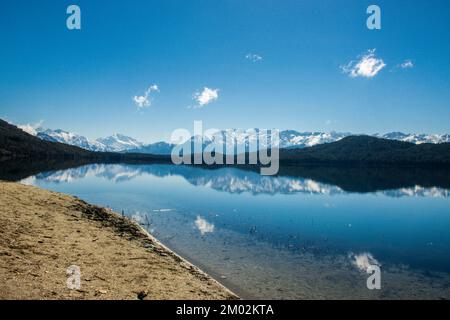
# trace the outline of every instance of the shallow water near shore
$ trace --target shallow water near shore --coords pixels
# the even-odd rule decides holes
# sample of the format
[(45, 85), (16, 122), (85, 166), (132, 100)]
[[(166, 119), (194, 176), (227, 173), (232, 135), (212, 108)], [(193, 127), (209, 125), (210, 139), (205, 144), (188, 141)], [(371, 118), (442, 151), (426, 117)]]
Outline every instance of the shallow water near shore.
[[(395, 189), (377, 185), (367, 188), (367, 180), (359, 180), (353, 175), (334, 184), (328, 182), (327, 177), (320, 179), (290, 174), (273, 177), (264, 177), (255, 172), (232, 168), (210, 169), (168, 165), (91, 164), (77, 168), (42, 173), (20, 180), (24, 183), (76, 196), (90, 203), (108, 207), (135, 220), (168, 247), (197, 265), (244, 298), (271, 299), (402, 299), (407, 298), (450, 299), (450, 198), (450, 192), (445, 186), (429, 183), (425, 186), (400, 182)], [(366, 285), (368, 264), (381, 266), (381, 290), (369, 290)]]

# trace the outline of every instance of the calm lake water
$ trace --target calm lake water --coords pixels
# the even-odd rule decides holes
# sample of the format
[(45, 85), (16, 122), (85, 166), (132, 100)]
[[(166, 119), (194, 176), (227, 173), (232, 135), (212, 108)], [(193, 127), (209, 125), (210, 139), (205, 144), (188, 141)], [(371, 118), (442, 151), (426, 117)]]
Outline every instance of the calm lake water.
[[(354, 177), (349, 188), (350, 177), (335, 185), (299, 176), (261, 177), (259, 173), (232, 168), (210, 169), (168, 165), (113, 165), (95, 164), (72, 169), (42, 173), (23, 179), (22, 183), (30, 184), (76, 196), (91, 203), (109, 207), (128, 216), (138, 222), (163, 243), (207, 272), (245, 298), (292, 299), (333, 299), (356, 298), (385, 299), (418, 298), (450, 299), (450, 193), (448, 189), (429, 185), (423, 187), (416, 185), (384, 190), (358, 191), (367, 189), (367, 180), (361, 181)], [(366, 285), (368, 275), (365, 270), (369, 264), (381, 266), (381, 290), (369, 290)]]

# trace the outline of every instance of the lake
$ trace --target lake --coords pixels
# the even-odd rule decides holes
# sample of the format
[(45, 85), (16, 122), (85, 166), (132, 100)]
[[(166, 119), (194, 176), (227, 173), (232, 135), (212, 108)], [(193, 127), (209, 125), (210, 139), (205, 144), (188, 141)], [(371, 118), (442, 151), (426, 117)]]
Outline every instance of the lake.
[[(282, 175), (272, 177), (262, 176), (256, 171), (228, 167), (212, 169), (164, 164), (92, 164), (74, 168), (42, 172), (20, 180), (24, 183), (76, 196), (90, 203), (111, 208), (138, 222), (165, 245), (201, 268), (244, 298), (269, 299), (391, 299), (417, 298), (450, 299), (450, 193), (447, 179), (439, 173), (431, 174), (413, 172), (397, 177), (398, 170), (359, 170), (329, 169), (281, 170)], [(368, 276), (366, 269), (369, 264), (381, 266), (381, 290), (368, 290), (366, 283)]]

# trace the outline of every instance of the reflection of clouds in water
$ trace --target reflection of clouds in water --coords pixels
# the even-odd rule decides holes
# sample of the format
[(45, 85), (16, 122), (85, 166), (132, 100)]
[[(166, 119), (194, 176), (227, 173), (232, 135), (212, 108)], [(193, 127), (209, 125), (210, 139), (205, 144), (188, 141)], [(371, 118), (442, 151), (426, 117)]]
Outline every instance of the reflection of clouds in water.
[(352, 253), (349, 256), (351, 260), (353, 265), (354, 265), (361, 271), (362, 271), (366, 272), (369, 267), (369, 266), (374, 265), (380, 266), (381, 264), (375, 259), (371, 253), (362, 253), (357, 255)]
[[(283, 239), (273, 243), (270, 238), (256, 237), (252, 234), (224, 226), (215, 228), (214, 233), (201, 237), (194, 223), (198, 214), (214, 223), (218, 223), (211, 215), (197, 212), (193, 217), (184, 215), (182, 219), (177, 215), (158, 215), (164, 219), (157, 221), (159, 235), (166, 238), (171, 237), (169, 242), (181, 252), (189, 253), (191, 258), (205, 263), (205, 267), (227, 277), (230, 282), (251, 296), (241, 298), (274, 299), (407, 299), (449, 297), (449, 273), (435, 273), (431, 270), (430, 276), (423, 274), (422, 269), (417, 269), (390, 262), (380, 256), (374, 257), (375, 252), (369, 249), (342, 251), (349, 249), (335, 250), (321, 250), (320, 243), (317, 251), (315, 242), (302, 238), (301, 242), (306, 244), (305, 250), (291, 250)], [(368, 277), (367, 270), (361, 271), (371, 263), (377, 262), (383, 262), (382, 290), (368, 290), (366, 284)], [(185, 224), (189, 217), (192, 224)]]
[(198, 229), (202, 235), (206, 235), (204, 234), (209, 233), (215, 232), (214, 231), (215, 226), (199, 216), (198, 215), (196, 221), (195, 219), (195, 224)]

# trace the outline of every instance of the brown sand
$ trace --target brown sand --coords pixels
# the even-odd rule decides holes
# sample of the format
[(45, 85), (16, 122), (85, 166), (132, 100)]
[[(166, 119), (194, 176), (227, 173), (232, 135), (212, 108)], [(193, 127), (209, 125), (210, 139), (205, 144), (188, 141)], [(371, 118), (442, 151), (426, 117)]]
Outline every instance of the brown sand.
[[(93, 206), (73, 197), (15, 183), (0, 182), (0, 299), (136, 299), (140, 298), (151, 299), (237, 299), (235, 295), (207, 275), (160, 244), (137, 225), (106, 209)], [(71, 291), (67, 286), (67, 268), (72, 265), (80, 266), (81, 273), (81, 289)]]

